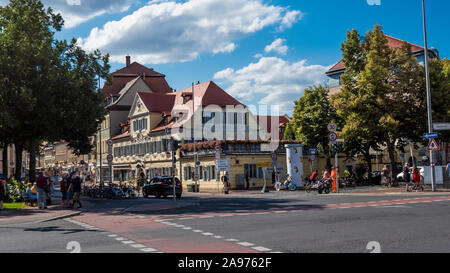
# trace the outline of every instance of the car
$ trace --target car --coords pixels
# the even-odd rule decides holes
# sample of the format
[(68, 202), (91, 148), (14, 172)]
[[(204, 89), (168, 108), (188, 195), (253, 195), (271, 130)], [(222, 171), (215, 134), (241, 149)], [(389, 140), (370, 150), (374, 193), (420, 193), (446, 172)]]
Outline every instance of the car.
[[(405, 182), (403, 171), (402, 170), (399, 174), (398, 172), (397, 178), (396, 176), (397, 180), (397, 181), (401, 182)], [(423, 180), (424, 178), (424, 168), (422, 167), (418, 167), (420, 172), (421, 179)], [(412, 172), (413, 167), (410, 167), (410, 172)], [(411, 178), (412, 180), (412, 177)]]
[(180, 180), (176, 177), (164, 176), (153, 177), (148, 183), (147, 182), (144, 186), (142, 191), (145, 198), (153, 194), (157, 199), (162, 197), (166, 198), (167, 196), (172, 195), (173, 197), (173, 177), (176, 183), (175, 192), (176, 198), (181, 198), (182, 192), (182, 184)]

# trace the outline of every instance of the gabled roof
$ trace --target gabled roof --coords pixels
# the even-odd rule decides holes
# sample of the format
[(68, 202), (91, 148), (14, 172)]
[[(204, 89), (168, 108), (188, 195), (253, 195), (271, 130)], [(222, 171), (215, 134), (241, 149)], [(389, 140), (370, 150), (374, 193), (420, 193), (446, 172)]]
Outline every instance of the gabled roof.
[(133, 62), (127, 66), (112, 73), (112, 76), (120, 76), (133, 77), (146, 74), (144, 75), (147, 77), (165, 77), (165, 75), (155, 71), (151, 68), (148, 68), (136, 62)]
[(109, 86), (105, 84), (102, 90), (107, 96), (118, 96), (118, 93), (123, 89), (124, 89), (128, 82), (134, 80), (138, 77), (142, 78), (146, 84), (153, 92), (158, 93), (167, 93), (172, 92), (172, 90), (165, 79), (165, 75), (155, 71), (151, 68), (148, 68), (134, 61), (133, 63), (112, 73), (112, 82)]
[[(198, 84), (194, 85), (194, 92), (196, 101), (201, 99), (203, 106), (210, 105), (226, 106), (227, 105), (241, 105), (245, 107), (246, 106), (234, 98), (212, 81), (208, 81)], [(177, 92), (175, 93), (183, 93), (192, 95), (192, 87), (190, 87)]]
[[(405, 43), (411, 46), (411, 51), (413, 52), (417, 51), (424, 50), (424, 48), (420, 46), (410, 43), (394, 37), (385, 34), (385, 38), (387, 39), (387, 44), (389, 48), (402, 48)], [(345, 66), (343, 60), (340, 60), (339, 62), (332, 67), (330, 69), (327, 73), (329, 73), (344, 69), (345, 69)]]
[(137, 95), (139, 96), (149, 112), (156, 112), (160, 113), (167, 112), (171, 112), (172, 108), (173, 108), (176, 96), (176, 94), (174, 93), (161, 94), (157, 93), (150, 93), (138, 92)]

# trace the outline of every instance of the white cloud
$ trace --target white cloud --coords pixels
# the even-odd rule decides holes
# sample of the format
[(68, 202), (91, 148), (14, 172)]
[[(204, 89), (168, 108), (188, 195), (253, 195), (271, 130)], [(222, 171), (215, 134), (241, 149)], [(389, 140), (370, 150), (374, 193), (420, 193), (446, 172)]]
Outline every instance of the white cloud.
[(237, 49), (236, 40), (244, 37), (270, 26), (281, 28), (292, 26), (294, 22), (299, 20), (301, 12), (289, 10), (289, 8), (267, 4), (260, 0), (191, 0), (183, 2), (165, 1), (153, 1), (118, 21), (110, 21), (100, 28), (93, 28), (89, 36), (79, 40), (80, 44), (87, 50), (100, 49), (111, 54), (111, 60), (117, 62), (123, 62), (125, 54), (131, 54), (134, 60), (147, 64), (152, 64), (189, 61), (194, 59), (202, 53), (228, 53)]
[(307, 65), (305, 60), (293, 63), (277, 57), (262, 57), (256, 63), (252, 63), (238, 70), (227, 68), (214, 74), (214, 79), (223, 81), (224, 86), (228, 85), (227, 92), (240, 99), (250, 102), (257, 100), (255, 103), (272, 105), (276, 104), (280, 105), (280, 111), (285, 113), (292, 114), (295, 100), (299, 99), (303, 94), (303, 90), (308, 87), (317, 84), (323, 83), (325, 78), (325, 73), (330, 67), (318, 65)]
[[(135, 0), (62, 0), (41, 0), (46, 6), (50, 6), (56, 12), (60, 12), (65, 21), (65, 28), (72, 28), (82, 23), (104, 14), (112, 14), (127, 11)], [(0, 5), (5, 5), (10, 2), (6, 0), (0, 0)]]
[(283, 44), (286, 40), (284, 39), (278, 38), (271, 44), (266, 46), (264, 50), (264, 51), (268, 53), (273, 51), (283, 55), (287, 55), (286, 54), (288, 50), (288, 46), (287, 46)]

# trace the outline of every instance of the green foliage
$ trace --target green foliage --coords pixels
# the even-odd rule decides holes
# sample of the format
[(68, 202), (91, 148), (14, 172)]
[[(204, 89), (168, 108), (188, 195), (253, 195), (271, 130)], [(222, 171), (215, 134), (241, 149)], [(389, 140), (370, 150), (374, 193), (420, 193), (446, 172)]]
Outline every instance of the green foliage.
[[(343, 129), (343, 136), (346, 140), (345, 149), (348, 154), (354, 155), (361, 152), (370, 166), (370, 149), (379, 150), (381, 145), (387, 147), (392, 165), (395, 166), (395, 144), (402, 146), (406, 144), (405, 139), (413, 141), (421, 141), (421, 136), (426, 130), (426, 97), (424, 75), (424, 69), (413, 55), (410, 46), (405, 43), (403, 47), (395, 49), (388, 47), (386, 38), (380, 26), (376, 25), (372, 31), (368, 31), (363, 42), (356, 30), (347, 33), (347, 41), (342, 44), (343, 58), (346, 70), (341, 79), (343, 84), (340, 92), (332, 97), (332, 103), (336, 109), (337, 113), (345, 122)], [(432, 61), (434, 67), (432, 79), (435, 79), (433, 92), (437, 92), (440, 87), (440, 97), (447, 99), (449, 87), (442, 86), (445, 76), (444, 69), (439, 68), (439, 61)], [(440, 113), (445, 113), (449, 104), (436, 101), (436, 107)]]
[[(0, 109), (0, 142), (8, 144), (14, 143), (18, 147), (24, 147), (30, 150), (37, 150), (38, 145), (43, 141), (67, 141), (76, 154), (87, 154), (93, 149), (89, 137), (94, 135), (105, 114), (103, 95), (97, 91), (97, 83), (100, 78), (109, 79), (109, 55), (104, 56), (98, 51), (87, 53), (79, 47), (74, 38), (70, 43), (66, 41), (59, 41), (54, 38), (55, 32), (61, 30), (63, 23), (61, 15), (53, 13), (51, 8), (45, 10), (40, 0), (11, 0), (8, 5), (0, 8)], [(16, 166), (17, 170), (21, 170), (21, 166)]]
[(26, 187), (27, 183), (25, 182), (21, 182), (14, 179), (12, 179), (12, 183), (8, 184), (8, 193), (7, 191), (8, 200), (14, 203), (23, 201), (22, 194), (26, 192), (27, 186)]
[(295, 103), (293, 118), (288, 127), (287, 133), (294, 134), (296, 139), (301, 141), (305, 146), (322, 148), (328, 157), (330, 150), (328, 138), (328, 134), (329, 132), (327, 126), (330, 122), (338, 120), (334, 107), (330, 103), (328, 95), (328, 90), (320, 85), (305, 89), (304, 96), (297, 101)]

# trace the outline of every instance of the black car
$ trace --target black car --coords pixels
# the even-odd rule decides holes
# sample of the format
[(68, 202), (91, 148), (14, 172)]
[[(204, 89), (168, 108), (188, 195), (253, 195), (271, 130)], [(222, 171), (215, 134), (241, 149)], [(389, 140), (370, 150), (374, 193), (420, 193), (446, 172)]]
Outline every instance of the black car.
[[(174, 196), (173, 195), (173, 177), (165, 176), (159, 176), (151, 179), (149, 183), (145, 184), (143, 188), (143, 195), (146, 199), (149, 195), (153, 195), (158, 198), (164, 197), (165, 198), (170, 195)], [(175, 190), (176, 198), (181, 198), (182, 192), (182, 184), (179, 179), (175, 177), (176, 186)]]

